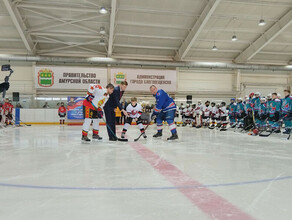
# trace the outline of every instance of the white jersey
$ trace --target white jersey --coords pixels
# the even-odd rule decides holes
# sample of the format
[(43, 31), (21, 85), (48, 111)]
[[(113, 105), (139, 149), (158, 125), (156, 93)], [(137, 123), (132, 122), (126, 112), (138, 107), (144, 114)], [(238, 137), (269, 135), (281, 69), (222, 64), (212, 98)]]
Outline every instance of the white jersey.
[(215, 105), (213, 108), (212, 106), (212, 112), (211, 110), (213, 117), (218, 118), (219, 116), (219, 110)]
[(101, 86), (97, 84), (90, 84), (88, 91), (88, 95), (92, 95), (94, 97), (92, 101), (93, 105), (98, 108), (102, 108), (107, 101), (109, 97), (108, 93), (107, 95), (107, 90)]
[(223, 106), (219, 108), (219, 112), (221, 117), (223, 116), (227, 116), (227, 111), (225, 106)]
[(129, 117), (134, 118), (139, 118), (141, 116), (142, 112), (142, 107), (141, 105), (137, 103), (134, 107), (132, 104), (129, 104), (126, 109), (127, 113), (128, 113)]
[(212, 110), (212, 108), (213, 107), (209, 106), (208, 107), (204, 105), (202, 108), (203, 114), (205, 117), (209, 117)]
[(188, 117), (189, 116), (191, 115), (193, 110), (192, 107), (188, 107), (183, 110), (184, 111), (184, 115)]
[(197, 115), (201, 115), (202, 113), (201, 105), (199, 105), (194, 109), (194, 113)]

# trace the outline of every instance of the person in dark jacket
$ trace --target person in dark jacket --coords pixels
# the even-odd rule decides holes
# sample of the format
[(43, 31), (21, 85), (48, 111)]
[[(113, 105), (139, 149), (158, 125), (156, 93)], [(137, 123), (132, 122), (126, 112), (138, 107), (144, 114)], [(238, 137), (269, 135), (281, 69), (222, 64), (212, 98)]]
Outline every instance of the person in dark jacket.
[(115, 113), (114, 109), (118, 107), (119, 107), (124, 115), (127, 115), (127, 112), (123, 108), (121, 105), (120, 100), (122, 97), (128, 85), (129, 84), (125, 81), (122, 81), (120, 85), (114, 88), (114, 91), (110, 96), (104, 107), (104, 110), (106, 119), (108, 136), (110, 141), (117, 141), (116, 134), (115, 121)]

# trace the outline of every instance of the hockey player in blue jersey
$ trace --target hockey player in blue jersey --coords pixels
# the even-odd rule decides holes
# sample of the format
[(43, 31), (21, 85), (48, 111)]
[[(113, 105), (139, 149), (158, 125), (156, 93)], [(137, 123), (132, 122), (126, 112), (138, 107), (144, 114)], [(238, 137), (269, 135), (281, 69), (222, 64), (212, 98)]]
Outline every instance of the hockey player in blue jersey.
[(285, 125), (285, 132), (284, 130), (283, 134), (290, 134), (292, 129), (292, 96), (290, 94), (290, 90), (286, 89), (288, 90), (284, 90), (285, 97), (282, 99), (281, 116)]
[(270, 103), (268, 117), (270, 118), (268, 119), (269, 125), (271, 130), (269, 131), (273, 131), (275, 133), (280, 133), (280, 124), (279, 122), (280, 118), (281, 102), (277, 97), (277, 93), (273, 93), (272, 95), (272, 99)]
[(261, 98), (261, 102), (259, 110), (259, 117), (260, 119), (258, 124), (258, 128), (261, 132), (262, 131), (266, 130), (267, 125), (266, 120), (268, 116), (268, 112), (267, 109), (268, 111), (266, 100), (265, 98)]
[(237, 106), (235, 102), (235, 98), (231, 98), (230, 100), (231, 102), (228, 109), (230, 111), (228, 112), (230, 124), (231, 127), (235, 127), (236, 125), (236, 118)]
[(163, 90), (162, 89), (158, 90), (156, 86), (153, 84), (150, 88), (150, 90), (152, 94), (156, 99), (156, 105), (153, 111), (151, 118), (153, 118), (156, 116), (157, 129), (157, 133), (152, 137), (162, 137), (163, 121), (166, 121), (168, 124), (172, 134), (173, 135), (166, 140), (173, 140), (178, 139), (178, 137), (175, 122), (174, 124), (174, 120), (176, 109), (176, 105), (173, 99)]
[(260, 120), (259, 114), (259, 110), (261, 102), (260, 99), (261, 99), (260, 97), (260, 93), (258, 92), (256, 92), (254, 97), (253, 97), (251, 101), (253, 109), (254, 115), (256, 126), (259, 126)]
[[(248, 130), (252, 128), (253, 126), (254, 128), (253, 112), (253, 110), (251, 102), (251, 98), (247, 96), (246, 98), (245, 96), (245, 101), (244, 110), (245, 108), (246, 117), (244, 119), (244, 130)], [(249, 95), (252, 97), (253, 95), (254, 94)]]
[(246, 115), (244, 106), (242, 98), (237, 98), (237, 104), (236, 113), (236, 117), (238, 121), (237, 121), (239, 129), (240, 128), (242, 128), (244, 124), (244, 119)]

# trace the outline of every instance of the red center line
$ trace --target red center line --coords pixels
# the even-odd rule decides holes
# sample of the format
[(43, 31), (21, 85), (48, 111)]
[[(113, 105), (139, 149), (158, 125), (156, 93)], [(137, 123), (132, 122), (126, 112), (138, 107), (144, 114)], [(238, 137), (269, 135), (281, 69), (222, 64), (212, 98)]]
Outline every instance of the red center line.
[[(201, 187), (203, 188), (179, 188), (178, 190), (183, 194), (194, 204), (199, 208), (212, 219), (221, 220), (254, 220), (256, 219), (245, 213), (225, 199), (218, 195), (210, 189)], [(195, 185), (193, 186), (203, 185), (192, 178), (167, 161), (163, 159), (158, 155), (153, 152), (138, 142), (129, 142), (128, 144), (141, 156), (155, 169), (162, 175), (171, 183), (176, 187), (188, 186)]]

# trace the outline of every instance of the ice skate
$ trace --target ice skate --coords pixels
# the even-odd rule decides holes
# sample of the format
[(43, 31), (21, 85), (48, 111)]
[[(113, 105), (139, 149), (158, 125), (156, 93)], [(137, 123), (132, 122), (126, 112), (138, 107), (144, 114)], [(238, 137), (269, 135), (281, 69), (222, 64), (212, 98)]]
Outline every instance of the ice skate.
[(178, 137), (177, 133), (173, 133), (171, 137), (167, 138), (167, 140), (174, 140), (178, 139)]
[(98, 134), (93, 134), (92, 139), (95, 140), (102, 140), (102, 136), (101, 138)]
[(83, 143), (90, 143), (92, 141), (86, 136), (82, 136), (82, 139), (81, 139)]
[(152, 136), (155, 138), (162, 137), (162, 132), (158, 132)]

